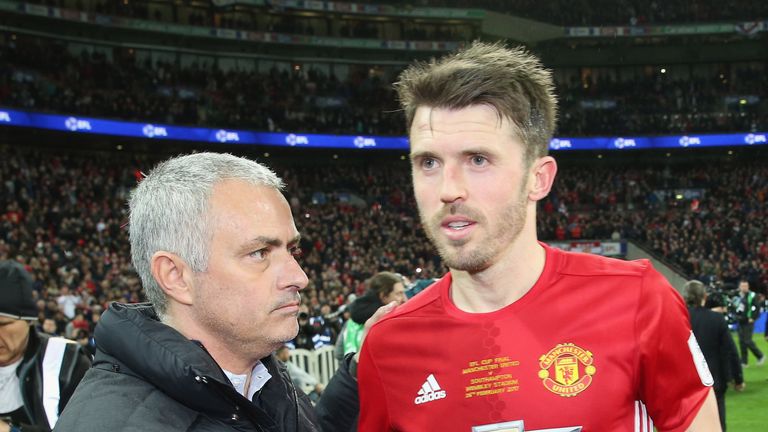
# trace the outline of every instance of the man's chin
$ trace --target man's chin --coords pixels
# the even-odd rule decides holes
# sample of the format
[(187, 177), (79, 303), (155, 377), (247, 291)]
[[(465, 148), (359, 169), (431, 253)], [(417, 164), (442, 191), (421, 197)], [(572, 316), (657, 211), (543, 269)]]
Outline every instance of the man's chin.
[(464, 271), (470, 273), (476, 273), (487, 269), (490, 265), (489, 260), (483, 257), (472, 256), (466, 253), (464, 254), (441, 254), (441, 258), (446, 266), (453, 270)]
[(297, 337), (299, 332), (299, 327), (297, 322), (296, 325), (296, 326), (290, 329), (287, 333), (289, 335), (291, 335), (289, 339), (287, 340), (292, 340), (296, 338)]

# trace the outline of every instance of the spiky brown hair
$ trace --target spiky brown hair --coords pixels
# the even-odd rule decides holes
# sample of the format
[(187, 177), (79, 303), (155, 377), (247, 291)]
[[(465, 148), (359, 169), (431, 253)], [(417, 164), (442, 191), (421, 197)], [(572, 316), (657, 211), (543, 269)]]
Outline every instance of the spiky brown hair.
[(487, 105), (496, 109), (500, 121), (505, 118), (512, 122), (524, 145), (526, 159), (528, 163), (548, 153), (549, 143), (554, 133), (557, 113), (557, 104), (551, 72), (543, 67), (539, 59), (521, 47), (508, 48), (501, 42), (494, 43), (474, 42), (467, 48), (432, 61), (415, 63), (402, 72), (394, 85), (406, 118), (406, 127), (410, 129), (417, 108), (421, 106), (449, 109), (460, 109), (475, 105)]

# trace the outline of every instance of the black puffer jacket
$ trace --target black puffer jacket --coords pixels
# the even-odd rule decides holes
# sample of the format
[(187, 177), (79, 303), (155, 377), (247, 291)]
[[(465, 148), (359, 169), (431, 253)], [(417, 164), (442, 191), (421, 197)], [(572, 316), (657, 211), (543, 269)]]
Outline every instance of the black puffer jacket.
[(93, 368), (87, 373), (58, 422), (54, 430), (63, 432), (174, 431), (281, 431), (312, 432), (317, 431), (315, 416), (310, 401), (300, 390), (296, 390), (283, 366), (271, 356), (261, 359), (272, 377), (252, 402), (237, 393), (212, 357), (197, 343), (189, 340), (175, 330), (159, 321), (150, 305), (130, 305), (114, 303), (102, 318), (95, 335), (97, 350)]

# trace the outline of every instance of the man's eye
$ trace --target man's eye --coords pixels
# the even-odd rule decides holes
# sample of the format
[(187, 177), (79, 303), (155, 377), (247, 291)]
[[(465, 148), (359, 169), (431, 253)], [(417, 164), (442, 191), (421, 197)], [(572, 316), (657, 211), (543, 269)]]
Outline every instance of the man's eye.
[(487, 164), (488, 160), (485, 156), (479, 155), (473, 155), (471, 159), (472, 164), (476, 166), (482, 166), (486, 164)]
[(424, 158), (421, 162), (421, 167), (424, 169), (432, 169), (437, 165), (437, 161), (435, 159), (431, 158)]
[(297, 258), (301, 258), (303, 255), (303, 250), (299, 247), (293, 247), (295, 248), (291, 248), (290, 251), (293, 257), (299, 259)]
[(249, 254), (249, 256), (257, 260), (258, 261), (262, 261), (266, 259), (268, 253), (268, 249), (264, 248), (266, 249), (261, 249), (254, 251)]

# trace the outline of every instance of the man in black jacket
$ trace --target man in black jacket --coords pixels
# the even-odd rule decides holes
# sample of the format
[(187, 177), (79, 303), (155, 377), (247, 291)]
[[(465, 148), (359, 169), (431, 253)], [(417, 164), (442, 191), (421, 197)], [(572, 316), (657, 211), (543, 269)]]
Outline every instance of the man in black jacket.
[(404, 282), (402, 277), (395, 273), (384, 271), (376, 274), (367, 281), (368, 288), (365, 294), (354, 301), (350, 306), (351, 316), (344, 326), (341, 340), (344, 355), (359, 352), (362, 341), (362, 336), (364, 325), (380, 307), (393, 302), (399, 305), (406, 301)]
[(15, 432), (21, 430), (28, 432), (50, 431), (82, 378), (90, 366), (90, 361), (75, 342), (37, 332), (33, 324), (38, 318), (33, 296), (33, 283), (29, 274), (20, 264), (13, 261), (0, 261), (0, 432)]
[[(93, 364), (57, 425), (57, 431), (95, 431), (319, 431), (315, 414), (308, 397), (295, 388), (283, 366), (275, 358), (273, 352), (298, 334), (299, 291), (309, 283), (297, 261), (299, 238), (288, 203), (280, 191), (283, 183), (271, 170), (252, 161), (226, 154), (202, 153), (172, 158), (158, 165), (134, 190), (129, 201), (129, 229), (133, 265), (140, 276), (150, 304), (113, 304), (103, 316), (95, 334), (97, 352)], [(356, 383), (347, 372), (339, 375), (350, 385), (338, 387), (356, 390)], [(351, 424), (354, 418), (337, 420)]]
[(741, 366), (736, 346), (731, 336), (723, 315), (705, 308), (706, 296), (705, 286), (699, 281), (691, 280), (684, 285), (683, 294), (689, 309), (692, 330), (703, 353), (714, 381), (713, 387), (715, 392), (722, 430), (726, 430), (725, 394), (727, 390), (729, 381), (733, 378), (736, 391), (742, 391), (745, 387)]

